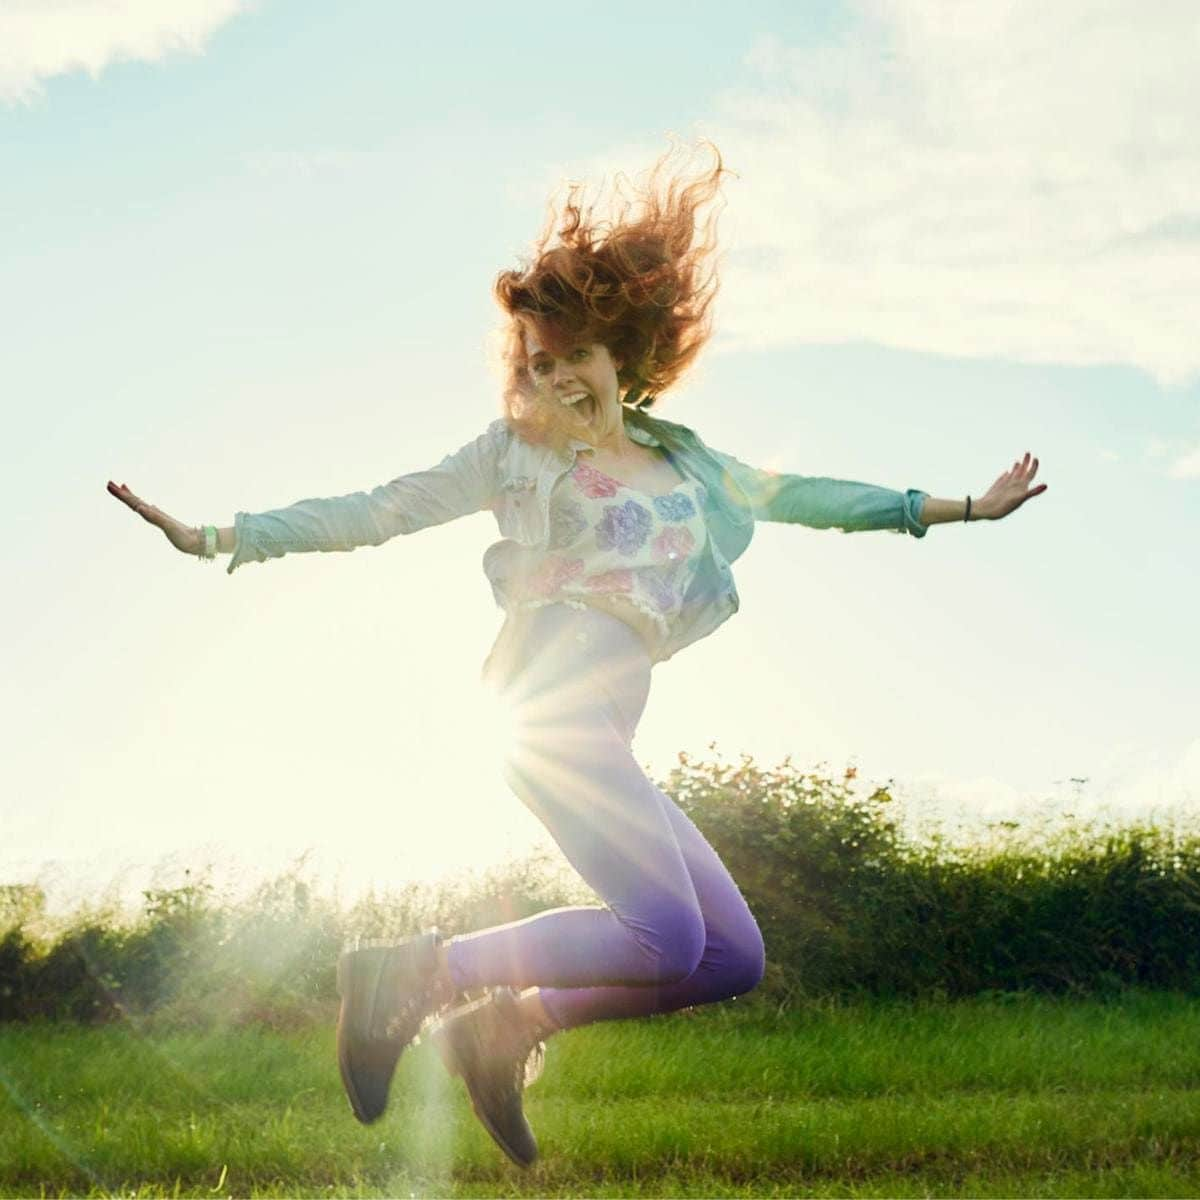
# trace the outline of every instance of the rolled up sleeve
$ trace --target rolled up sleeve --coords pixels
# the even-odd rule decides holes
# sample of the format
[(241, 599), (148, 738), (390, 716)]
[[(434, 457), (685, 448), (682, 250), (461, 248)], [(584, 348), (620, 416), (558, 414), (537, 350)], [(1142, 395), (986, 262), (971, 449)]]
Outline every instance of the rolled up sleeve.
[(732, 480), (749, 499), (756, 520), (794, 523), (821, 529), (833, 528), (845, 532), (883, 530), (923, 537), (929, 528), (921, 520), (927, 493), (914, 488), (901, 491), (861, 482), (774, 472), (752, 467), (727, 454), (714, 452)]
[(234, 520), (235, 547), (226, 573), (230, 574), (245, 562), (261, 562), (290, 553), (317, 551), (351, 551), (362, 545), (378, 545), (399, 534), (407, 534), (488, 508), (496, 492), (499, 457), (505, 434), (505, 422), (498, 418), (477, 438), (447, 456), (433, 468), (402, 475), (371, 490), (336, 497), (305, 499), (283, 508), (257, 513), (236, 512)]

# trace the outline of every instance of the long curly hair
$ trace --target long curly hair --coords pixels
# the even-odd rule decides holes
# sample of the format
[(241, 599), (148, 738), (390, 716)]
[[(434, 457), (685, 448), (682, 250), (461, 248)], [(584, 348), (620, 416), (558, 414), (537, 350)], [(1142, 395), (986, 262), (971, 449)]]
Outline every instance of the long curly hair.
[(646, 410), (690, 368), (711, 332), (711, 308), (718, 286), (715, 256), (717, 219), (722, 205), (715, 205), (723, 176), (730, 173), (713, 143), (704, 142), (714, 157), (708, 169), (698, 174), (673, 169), (674, 146), (659, 159), (639, 186), (618, 174), (610, 197), (588, 202), (585, 184), (571, 183), (560, 208), (551, 202), (548, 219), (523, 269), (501, 271), (494, 284), (494, 296), (506, 317), (501, 346), (504, 415), (511, 428), (527, 440), (562, 447), (569, 437), (560, 406), (539, 402), (527, 366), (523, 322), (532, 322), (544, 344), (556, 354), (579, 342), (603, 343), (617, 362), (623, 403)]

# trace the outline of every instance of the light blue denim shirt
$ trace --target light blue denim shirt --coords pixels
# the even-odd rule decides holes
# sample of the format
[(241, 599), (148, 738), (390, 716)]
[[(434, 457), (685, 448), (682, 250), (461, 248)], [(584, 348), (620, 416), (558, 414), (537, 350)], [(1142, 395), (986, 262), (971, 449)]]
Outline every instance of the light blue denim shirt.
[[(558, 480), (572, 468), (579, 450), (590, 448), (587, 442), (574, 438), (563, 453), (524, 441), (499, 417), (479, 436), (428, 469), (402, 475), (369, 491), (330, 498), (302, 500), (284, 509), (235, 515), (235, 546), (227, 573), (246, 563), (307, 551), (349, 551), (363, 545), (373, 545), (485, 509), (493, 510), (502, 538), (486, 550), (483, 565), (497, 603), (507, 614), (516, 579), (535, 567), (548, 545), (550, 496)], [(629, 437), (643, 445), (661, 447), (684, 476), (704, 483), (708, 548), (684, 598), (683, 609), (656, 660), (661, 661), (714, 630), (740, 607), (730, 566), (748, 547), (756, 519), (849, 531), (884, 530), (923, 537), (928, 527), (920, 521), (927, 493), (912, 488), (903, 492), (864, 483), (767, 471), (748, 466), (731, 455), (710, 449), (691, 428), (626, 406), (625, 421)], [(485, 676), (513, 623), (506, 621), (484, 667)]]

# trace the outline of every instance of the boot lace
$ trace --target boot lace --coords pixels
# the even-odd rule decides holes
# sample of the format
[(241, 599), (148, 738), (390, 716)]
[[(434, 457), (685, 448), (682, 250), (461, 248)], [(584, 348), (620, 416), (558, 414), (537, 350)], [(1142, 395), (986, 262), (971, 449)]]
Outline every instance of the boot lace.
[(538, 1039), (529, 1051), (520, 1068), (520, 1084), (524, 1089), (532, 1086), (543, 1074), (545, 1059), (545, 1042)]
[(413, 1031), (427, 1014), (431, 990), (427, 988), (415, 993), (411, 993), (400, 1002), (389, 1018), (385, 1027), (385, 1037), (389, 1040), (407, 1039), (413, 1037)]

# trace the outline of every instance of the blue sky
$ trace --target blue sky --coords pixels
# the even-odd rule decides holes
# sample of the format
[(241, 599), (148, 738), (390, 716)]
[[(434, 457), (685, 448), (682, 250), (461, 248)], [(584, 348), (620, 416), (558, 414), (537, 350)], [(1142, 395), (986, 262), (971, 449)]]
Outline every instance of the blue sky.
[(196, 860), (266, 869), (309, 847), (344, 888), (496, 860), (540, 835), (477, 748), (487, 740), (477, 670), (500, 622), (479, 562), (497, 532), (488, 513), (354, 554), (298, 556), (226, 574), (181, 556), (103, 492), (112, 477), (190, 524), (368, 487), (431, 464), (477, 434), (499, 409), (486, 346), (496, 323), (490, 281), (528, 248), (561, 181), (644, 170), (674, 136), (714, 138), (738, 176), (728, 184), (716, 336), (697, 372), (661, 405), (718, 447), (760, 465), (957, 496), (980, 493), (1026, 449), (1040, 456), (1048, 491), (1002, 523), (934, 527), (924, 540), (763, 525), (736, 570), (743, 610), (714, 635), (660, 668), (634, 749), (664, 776), (680, 750), (858, 768), (866, 786), (892, 779), (910, 814), (971, 827), (1068, 811), (1194, 815), (1200, 798), (1196, 624), (1200, 503), (1200, 356), (1192, 328), (1200, 295), (1200, 139), (1187, 5), (1063, 4), (1033, 20), (1019, 3), (964, 10), (949, 29), (932, 3), (690, 5), (687, 13), (626, 3), (489, 9), (186, 0), (110, 6), (82, 1), (58, 8), (0, 2), (0, 385), (8, 434), (4, 481), (12, 582), (5, 592), (3, 880), (98, 881)]

